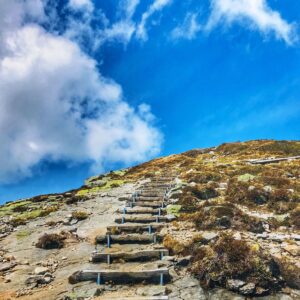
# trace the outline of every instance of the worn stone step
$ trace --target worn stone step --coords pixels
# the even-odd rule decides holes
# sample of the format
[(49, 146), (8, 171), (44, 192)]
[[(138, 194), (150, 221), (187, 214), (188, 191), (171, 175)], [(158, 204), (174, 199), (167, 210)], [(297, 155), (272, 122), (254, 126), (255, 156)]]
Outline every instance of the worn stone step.
[(117, 235), (119, 234), (114, 234), (100, 235), (96, 237), (96, 243), (105, 243), (109, 248), (112, 243), (126, 244), (137, 243), (141, 244), (146, 243), (155, 243), (162, 240), (162, 237), (158, 234), (154, 233), (148, 234), (150, 233), (145, 233), (141, 234), (137, 233), (130, 233), (128, 234), (123, 234)]
[(124, 215), (121, 217), (117, 217), (115, 220), (116, 223), (121, 224), (129, 222), (140, 223), (145, 223), (158, 222), (156, 223), (163, 222), (169, 222), (170, 220), (168, 217), (164, 216), (154, 216), (150, 214), (145, 214), (143, 215)]
[(126, 206), (131, 207), (137, 207), (135, 206), (143, 207), (162, 208), (166, 206), (167, 204), (165, 202), (161, 201), (137, 201), (133, 202), (131, 201), (127, 201), (126, 204)]
[(137, 196), (140, 197), (162, 197), (166, 194), (165, 191), (158, 192), (156, 191), (141, 191), (137, 193)]
[(105, 269), (97, 270), (86, 270), (78, 271), (72, 274), (69, 278), (69, 283), (73, 284), (77, 283), (81, 281), (94, 281), (99, 284), (103, 284), (106, 282), (111, 281), (114, 283), (135, 283), (148, 281), (147, 282), (159, 283), (163, 284), (169, 281), (170, 277), (169, 272), (167, 268), (156, 268), (158, 269), (153, 269), (130, 271), (106, 270)]
[(162, 209), (161, 208), (143, 207), (139, 207), (137, 206), (133, 208), (127, 208), (119, 209), (118, 211), (119, 213), (130, 214), (157, 214), (162, 213)]
[(118, 234), (126, 232), (126, 233), (130, 232), (131, 233), (149, 232), (152, 233), (157, 231), (164, 227), (167, 224), (163, 223), (150, 223), (148, 224), (124, 224), (109, 226), (107, 228), (107, 233), (110, 234)]
[(166, 249), (161, 249), (157, 250), (155, 249), (153, 250), (144, 250), (129, 252), (121, 252), (107, 253), (103, 253), (93, 252), (90, 261), (94, 263), (102, 262), (106, 262), (109, 264), (115, 261), (115, 260), (119, 260), (122, 259), (122, 260), (127, 262), (132, 261), (148, 261), (153, 260), (162, 259), (162, 257), (167, 256), (169, 255), (169, 251)]
[(112, 296), (106, 297), (108, 296), (101, 296), (96, 298), (98, 299), (96, 300), (111, 300), (115, 299), (120, 300), (169, 300), (169, 297), (167, 296), (132, 296), (132, 297)]
[(142, 188), (155, 189), (163, 189), (163, 188), (167, 189), (171, 187), (171, 184), (161, 183), (145, 183), (142, 187)]
[(141, 196), (152, 197), (164, 196), (166, 194), (166, 190), (165, 189), (161, 191), (149, 190), (142, 190), (137, 193), (137, 196)]
[(163, 201), (164, 199), (164, 197), (162, 196), (149, 197), (147, 196), (136, 196), (135, 199), (135, 201)]

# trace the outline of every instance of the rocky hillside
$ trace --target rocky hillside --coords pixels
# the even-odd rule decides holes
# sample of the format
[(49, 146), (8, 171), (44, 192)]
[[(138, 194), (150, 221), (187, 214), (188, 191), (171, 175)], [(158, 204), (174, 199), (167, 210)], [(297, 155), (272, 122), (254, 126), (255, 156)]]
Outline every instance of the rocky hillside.
[[(0, 207), (0, 299), (181, 299), (241, 299), (256, 298), (274, 300), (300, 299), (300, 142), (286, 141), (259, 140), (240, 143), (223, 144), (217, 147), (193, 150), (180, 154), (156, 159), (131, 168), (93, 177), (86, 180), (83, 186), (78, 189), (59, 194), (44, 195), (8, 203)], [(119, 242), (112, 246), (110, 254), (122, 252), (124, 257), (108, 267), (110, 271), (123, 270), (139, 270), (144, 267), (166, 268), (170, 280), (161, 285), (145, 280), (138, 282), (120, 283), (109, 280), (100, 284), (99, 280), (77, 281), (71, 276), (81, 270), (100, 269), (89, 260), (98, 238), (97, 253), (107, 253), (107, 245), (98, 236), (107, 236), (108, 227), (116, 231), (115, 222), (127, 223), (133, 219), (144, 224), (146, 219), (154, 212), (163, 219), (164, 226), (157, 228), (157, 245), (140, 246), (136, 243), (130, 246)], [(169, 253), (158, 262), (145, 263), (142, 258), (128, 267), (124, 258), (134, 251), (153, 251), (161, 247)], [(122, 215), (123, 206), (141, 201), (153, 196), (166, 204), (162, 209), (154, 206), (148, 209), (138, 206), (135, 211), (144, 214), (130, 217)], [(140, 232), (140, 237), (146, 238), (146, 233)], [(122, 239), (127, 235), (120, 234)], [(168, 179), (168, 185), (163, 182)]]

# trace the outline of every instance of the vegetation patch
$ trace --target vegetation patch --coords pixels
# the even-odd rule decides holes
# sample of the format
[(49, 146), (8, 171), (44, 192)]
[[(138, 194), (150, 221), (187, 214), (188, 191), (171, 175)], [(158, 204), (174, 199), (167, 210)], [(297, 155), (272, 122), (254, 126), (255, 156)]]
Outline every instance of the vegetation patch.
[(62, 234), (49, 234), (45, 233), (45, 234), (41, 236), (36, 244), (37, 249), (38, 248), (45, 249), (56, 249), (63, 248), (64, 244), (64, 240), (66, 239), (66, 236)]
[(256, 286), (252, 293), (255, 294), (260, 290), (267, 292), (274, 290), (278, 290), (281, 286), (279, 267), (275, 262), (263, 253), (256, 247), (252, 247), (242, 240), (235, 240), (231, 235), (223, 234), (218, 240), (217, 242), (209, 246), (193, 249), (192, 258), (192, 263), (191, 272), (200, 280), (202, 284), (208, 287), (222, 286), (226, 287), (228, 280), (237, 279), (245, 282), (246, 283), (252, 283)]
[(88, 213), (84, 211), (75, 211), (73, 212), (72, 213), (72, 217), (80, 221), (83, 220), (87, 219), (88, 217)]

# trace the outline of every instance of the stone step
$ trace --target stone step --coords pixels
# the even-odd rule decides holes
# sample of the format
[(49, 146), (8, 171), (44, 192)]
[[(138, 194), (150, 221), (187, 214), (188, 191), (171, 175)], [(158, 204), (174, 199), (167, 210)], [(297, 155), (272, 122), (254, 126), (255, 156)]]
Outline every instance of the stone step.
[(114, 234), (100, 235), (96, 237), (96, 243), (102, 243), (106, 244), (109, 249), (112, 243), (125, 244), (130, 244), (135, 243), (139, 244), (150, 243), (155, 243), (162, 240), (162, 238), (159, 234), (151, 233), (152, 234), (146, 233), (141, 234), (137, 233), (131, 233), (127, 234), (123, 234), (117, 235), (119, 234)]
[(159, 183), (145, 183), (141, 188), (155, 189), (159, 188), (157, 189), (165, 189), (163, 188), (167, 189), (171, 187), (172, 186), (171, 184)]
[(107, 228), (107, 233), (110, 234), (118, 234), (126, 232), (126, 233), (130, 232), (131, 233), (135, 233), (148, 232), (152, 233), (157, 231), (164, 227), (167, 224), (163, 223), (153, 223), (149, 224), (124, 224), (109, 226)]
[(122, 259), (122, 261), (130, 262), (131, 261), (148, 261), (153, 260), (162, 259), (163, 256), (167, 256), (169, 255), (169, 251), (165, 249), (158, 250), (154, 249), (155, 250), (144, 250), (129, 252), (121, 252), (107, 253), (103, 253), (93, 252), (90, 261), (94, 263), (102, 262), (106, 262), (109, 264), (115, 261), (116, 260)]
[(127, 283), (150, 282), (163, 284), (169, 281), (170, 277), (169, 272), (167, 268), (156, 268), (158, 269), (153, 269), (130, 271), (106, 270), (86, 270), (78, 271), (72, 274), (69, 278), (69, 283), (73, 284), (77, 283), (81, 281), (94, 281), (98, 284), (103, 284), (106, 282), (111, 281), (114, 283)]
[(136, 201), (140, 200), (138, 201), (163, 201), (164, 197), (162, 196), (156, 196), (154, 197), (150, 196), (152, 197), (144, 196), (136, 196), (135, 199)]
[(111, 300), (115, 299), (120, 300), (169, 300), (169, 297), (167, 296), (134, 296), (130, 297), (116, 296), (108, 296), (110, 297), (105, 296), (101, 296), (96, 298), (98, 299), (96, 300)]
[(133, 208), (127, 208), (119, 209), (118, 211), (119, 213), (130, 214), (159, 214), (160, 211), (162, 214), (162, 209), (160, 208), (142, 207), (139, 207), (137, 206)]
[(115, 220), (116, 223), (120, 224), (129, 223), (127, 222), (142, 223), (146, 223), (157, 222), (155, 223), (164, 222), (169, 222), (170, 220), (168, 217), (164, 216), (154, 216), (150, 214), (146, 214), (142, 215), (124, 215), (121, 217), (117, 217)]
[(161, 191), (151, 190), (142, 190), (137, 192), (137, 196), (141, 196), (152, 197), (164, 196), (166, 194), (166, 190), (165, 189)]
[(131, 201), (127, 201), (126, 204), (126, 206), (131, 207), (137, 207), (135, 206), (144, 207), (161, 208), (166, 206), (167, 204), (165, 202), (161, 201), (137, 201), (133, 202)]
[(164, 190), (163, 192), (149, 191), (141, 191), (139, 192), (138, 192), (137, 196), (140, 197), (163, 197), (165, 194)]

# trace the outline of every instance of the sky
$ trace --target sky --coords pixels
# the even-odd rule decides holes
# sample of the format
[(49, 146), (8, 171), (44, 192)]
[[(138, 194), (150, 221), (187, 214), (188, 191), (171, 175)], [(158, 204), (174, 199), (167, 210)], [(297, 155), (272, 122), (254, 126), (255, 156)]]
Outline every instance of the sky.
[(224, 142), (241, 141), (256, 139), (277, 139), (300, 140), (300, 2), (293, 0), (88, 0), (9, 0), (0, 3), (0, 203), (46, 193), (62, 192), (80, 186), (87, 177), (140, 163), (156, 157), (220, 144)]

